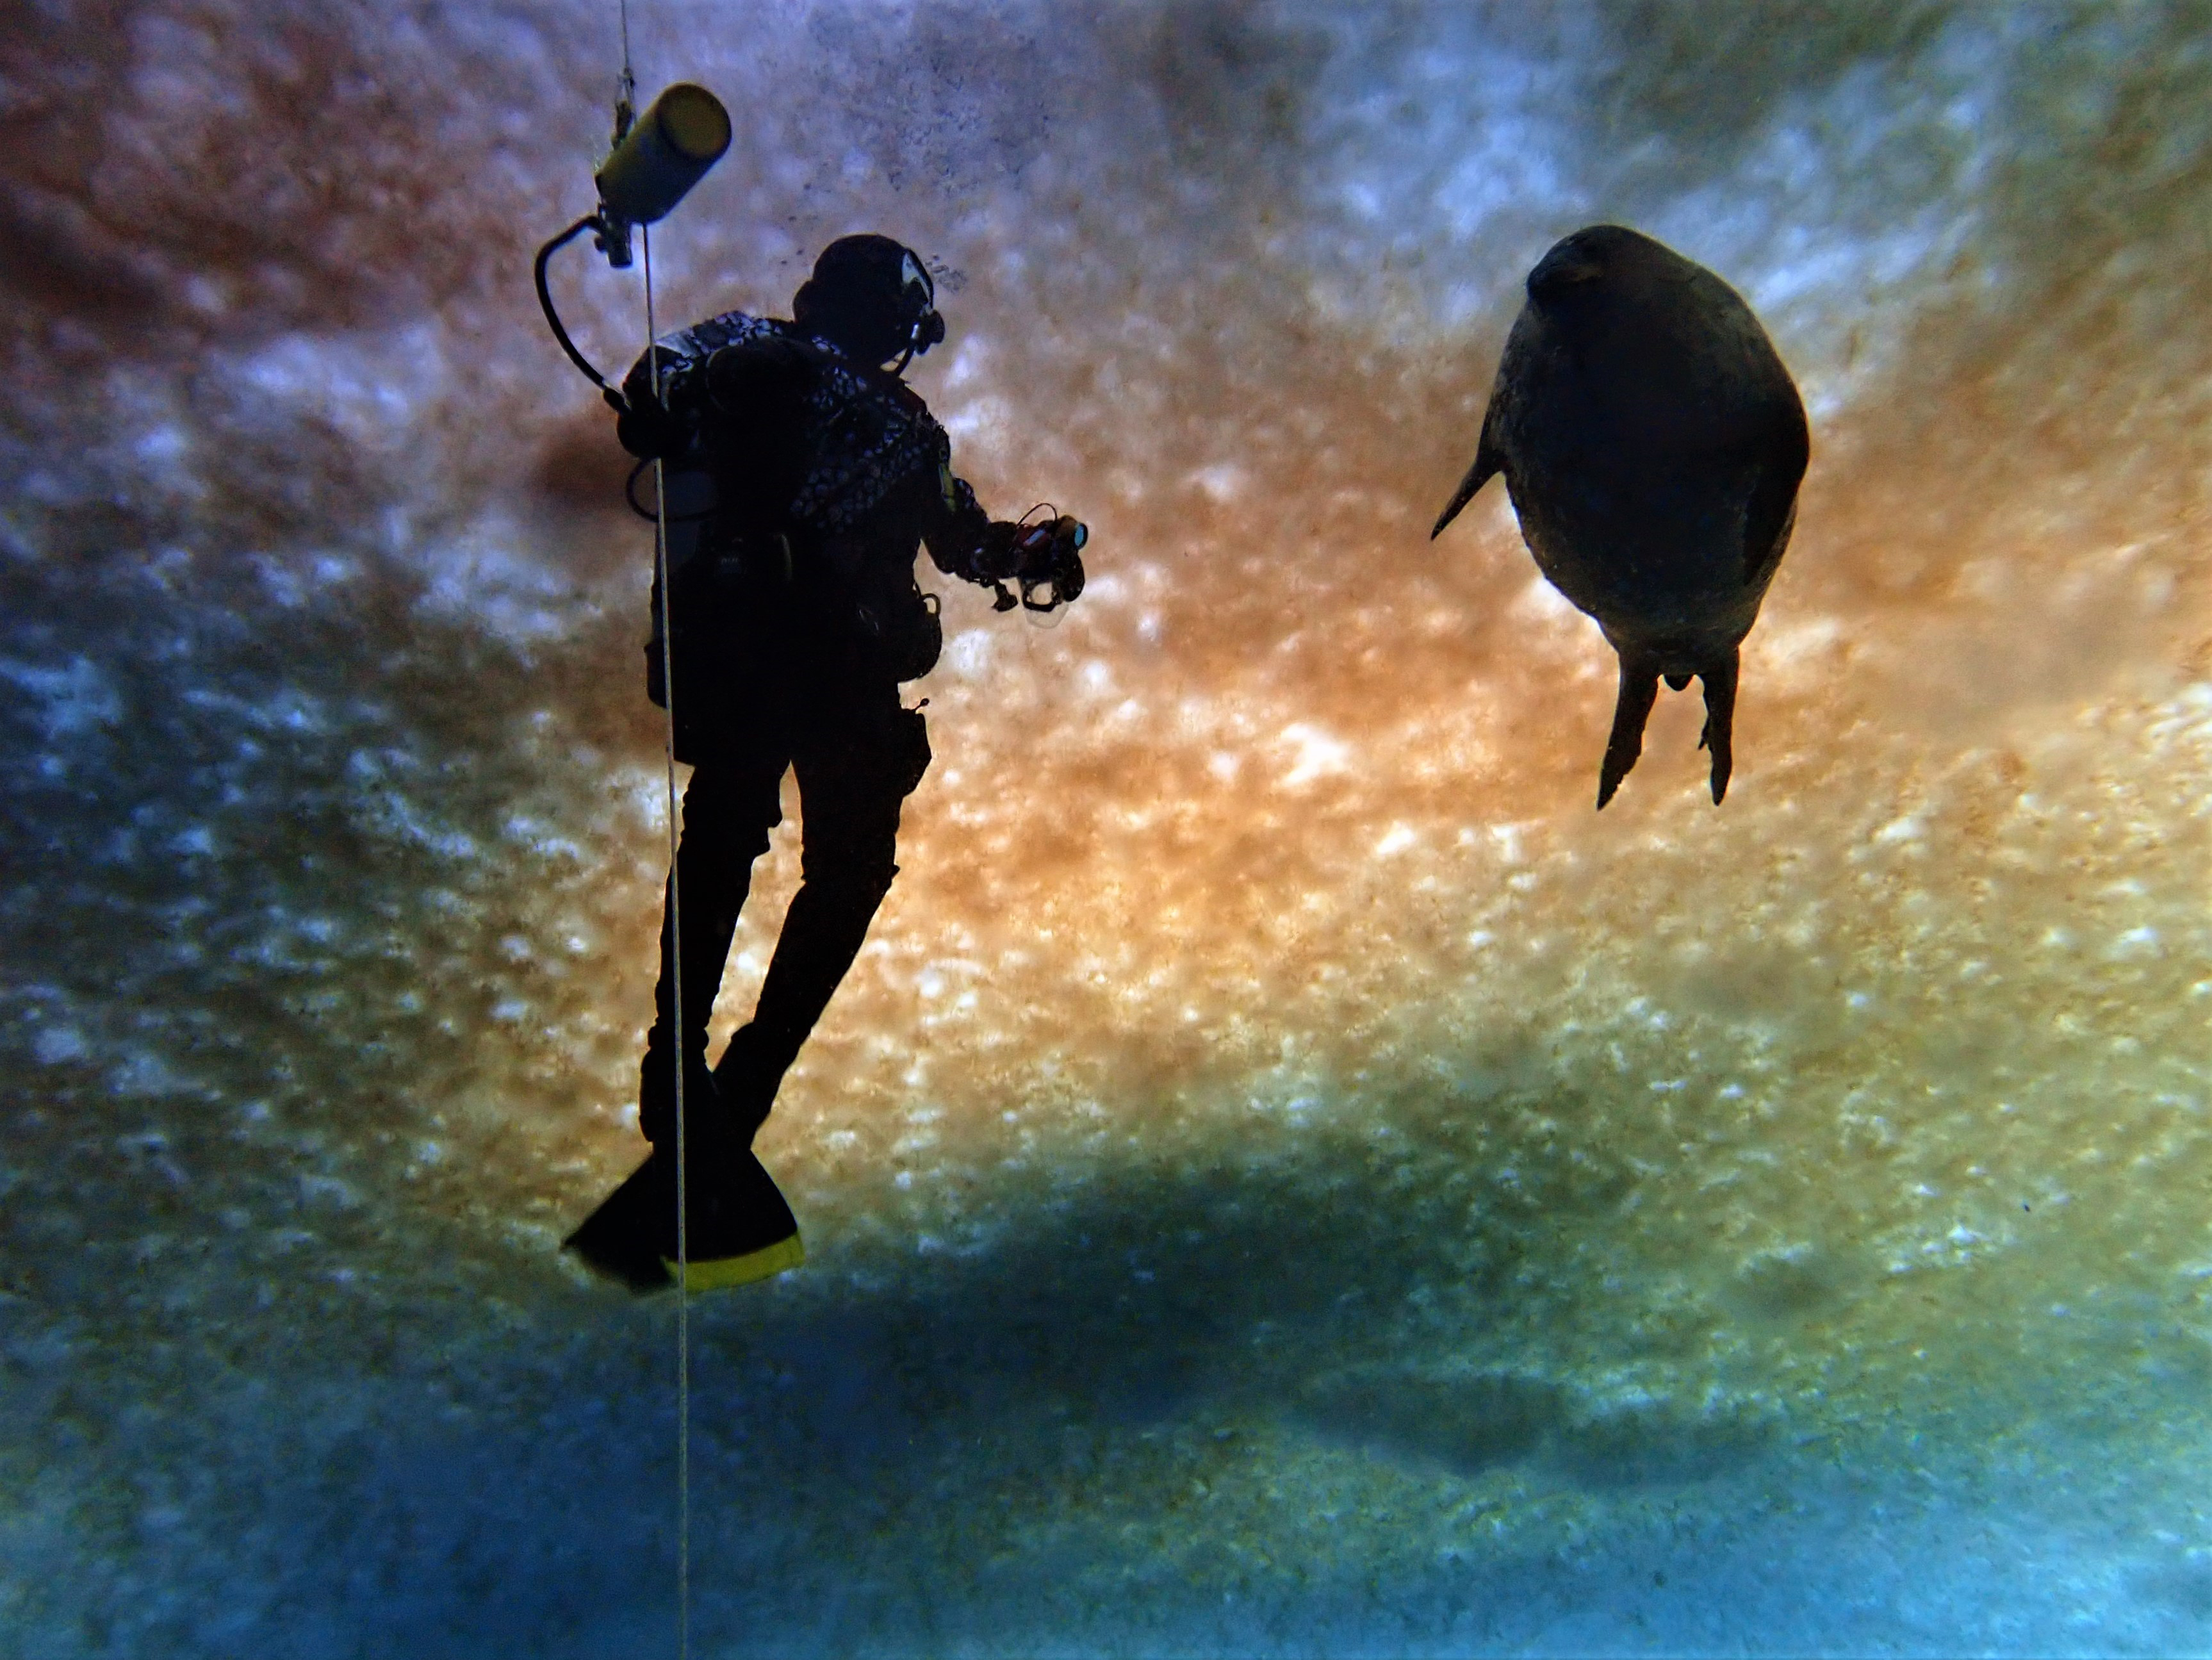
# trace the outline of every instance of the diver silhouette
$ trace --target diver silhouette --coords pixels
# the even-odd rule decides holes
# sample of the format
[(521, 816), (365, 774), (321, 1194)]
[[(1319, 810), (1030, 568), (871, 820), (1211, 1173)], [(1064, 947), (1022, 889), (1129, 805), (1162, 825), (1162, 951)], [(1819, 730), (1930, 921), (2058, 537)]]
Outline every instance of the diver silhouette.
[[(664, 462), (671, 641), (664, 642), (656, 581), (647, 694), (665, 708), (672, 663), (675, 758), (694, 769), (683, 800), (681, 836), (662, 932), (656, 1011), (641, 1068), (640, 1126), (655, 1151), (642, 1169), (570, 1242), (591, 1262), (641, 1287), (665, 1284), (672, 1259), (677, 1063), (683, 1064), (691, 1286), (697, 1289), (765, 1277), (799, 1260), (796, 1223), (750, 1149), (784, 1077), (851, 964), (893, 879), (900, 812), (932, 758), (922, 712), (902, 706), (899, 686), (929, 672), (942, 647), (936, 604), (915, 580), (918, 544), (943, 574), (996, 589), (998, 609), (1049, 610), (1080, 594), (1086, 528), (1071, 517), (994, 522), (951, 468), (949, 437), (902, 377), (911, 359), (945, 337), (931, 277), (913, 251), (880, 234), (832, 241), (794, 297), (791, 321), (729, 312), (663, 337), (626, 377), (617, 436), (632, 455)], [(785, 770), (796, 771), (802, 822), (802, 873), (753, 1012), (710, 1070), (708, 1025), (757, 859), (769, 848)]]

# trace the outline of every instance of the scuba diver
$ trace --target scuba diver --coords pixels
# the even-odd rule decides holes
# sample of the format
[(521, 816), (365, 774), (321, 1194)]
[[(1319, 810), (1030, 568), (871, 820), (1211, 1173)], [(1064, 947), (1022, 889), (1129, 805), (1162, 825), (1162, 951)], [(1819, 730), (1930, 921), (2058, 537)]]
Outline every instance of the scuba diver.
[[(786, 320), (730, 312), (660, 338), (624, 380), (617, 435), (633, 456), (663, 462), (670, 641), (656, 578), (647, 695), (672, 711), (675, 758), (692, 767), (662, 931), (655, 1012), (641, 1068), (640, 1125), (654, 1150), (644, 1166), (568, 1243), (592, 1263), (641, 1288), (666, 1285), (674, 1262), (678, 1065), (682, 1071), (690, 1289), (739, 1284), (781, 1271), (802, 1260), (795, 1221), (750, 1149), (785, 1075), (853, 961), (892, 879), (901, 809), (932, 758), (922, 712), (903, 707), (898, 687), (933, 667), (943, 641), (935, 599), (915, 581), (918, 544), (943, 574), (995, 589), (997, 609), (1052, 610), (1080, 594), (1086, 527), (1059, 514), (994, 522), (951, 468), (948, 435), (901, 377), (911, 360), (945, 337), (929, 272), (913, 251), (882, 234), (840, 237), (822, 252)], [(803, 822), (803, 873), (753, 1012), (710, 1070), (707, 1028), (756, 860), (768, 850), (785, 770), (796, 771)]]

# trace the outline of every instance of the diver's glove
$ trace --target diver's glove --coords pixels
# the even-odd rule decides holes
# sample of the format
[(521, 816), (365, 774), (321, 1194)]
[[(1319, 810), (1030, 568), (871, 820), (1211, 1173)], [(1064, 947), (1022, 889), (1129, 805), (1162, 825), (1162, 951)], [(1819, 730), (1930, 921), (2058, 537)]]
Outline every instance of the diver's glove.
[(684, 453), (694, 441), (711, 398), (710, 377), (697, 361), (664, 356), (658, 369), (659, 389), (656, 394), (653, 380), (641, 371), (634, 371), (622, 392), (608, 390), (605, 399), (617, 414), (617, 438), (628, 452), (643, 460), (671, 459)]
[(607, 401), (617, 412), (617, 438), (625, 450), (642, 460), (665, 459), (683, 451), (690, 438), (690, 425), (649, 392), (640, 387), (627, 399), (611, 391), (606, 394)]
[[(977, 580), (995, 587), (994, 610), (1004, 611), (1020, 605), (1031, 611), (1049, 611), (1078, 598), (1085, 579), (1079, 550), (1087, 544), (1087, 526), (1072, 516), (1061, 515), (1043, 519), (994, 522), (988, 529), (974, 558)], [(1019, 599), (1007, 586), (1009, 580), (1020, 587)]]

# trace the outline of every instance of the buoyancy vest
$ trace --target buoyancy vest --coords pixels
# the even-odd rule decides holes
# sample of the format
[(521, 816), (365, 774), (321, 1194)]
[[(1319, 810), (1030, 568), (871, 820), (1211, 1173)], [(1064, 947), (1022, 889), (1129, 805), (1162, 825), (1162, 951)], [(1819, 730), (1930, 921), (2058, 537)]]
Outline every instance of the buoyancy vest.
[[(867, 666), (900, 681), (917, 678), (934, 666), (942, 641), (933, 596), (921, 593), (912, 574), (920, 526), (905, 505), (915, 499), (935, 500), (949, 474), (950, 441), (920, 397), (889, 372), (858, 364), (792, 323), (732, 311), (660, 337), (657, 356), (662, 399), (692, 427), (690, 441), (668, 461), (668, 566), (683, 596), (687, 567), (699, 556), (773, 568), (778, 556), (793, 601), (835, 617)], [(637, 393), (647, 385), (647, 361), (641, 358), (625, 383)], [(747, 582), (756, 604), (763, 602), (759, 584)]]

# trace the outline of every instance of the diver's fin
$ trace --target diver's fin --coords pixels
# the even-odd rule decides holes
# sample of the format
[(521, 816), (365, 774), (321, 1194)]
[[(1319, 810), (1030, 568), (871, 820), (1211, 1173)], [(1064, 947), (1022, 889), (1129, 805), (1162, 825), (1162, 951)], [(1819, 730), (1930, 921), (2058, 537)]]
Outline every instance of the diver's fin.
[(1601, 812), (1638, 759), (1646, 722), (1657, 696), (1659, 676), (1656, 665), (1644, 658), (1632, 658), (1626, 653), (1620, 654), (1620, 680), (1615, 714), (1602, 763), (1596, 806)]
[[(750, 1150), (738, 1149), (712, 1160), (709, 1171), (695, 1170), (687, 1207), (688, 1259), (683, 1280), (687, 1290), (696, 1292), (736, 1287), (769, 1278), (802, 1264), (805, 1252), (796, 1221), (778, 1189)], [(641, 1295), (668, 1288), (677, 1281), (674, 1158), (657, 1149), (563, 1243), (595, 1271)]]
[[(794, 1224), (793, 1232), (780, 1241), (734, 1256), (704, 1258), (693, 1256), (686, 1266), (684, 1280), (686, 1289), (695, 1294), (718, 1290), (732, 1289), (767, 1280), (803, 1265), (805, 1258), (804, 1244)], [(675, 1283), (677, 1263), (665, 1258), (662, 1265), (669, 1284)]]
[(574, 1252), (595, 1272), (641, 1295), (670, 1287), (673, 1281), (664, 1265), (658, 1238), (665, 1212), (673, 1206), (673, 1189), (664, 1171), (656, 1168), (657, 1155), (641, 1165), (563, 1241), (562, 1250)]
[[(805, 1256), (797, 1222), (779, 1189), (750, 1149), (736, 1150), (703, 1202), (696, 1195), (689, 1222), (689, 1258), (683, 1278), (686, 1290), (695, 1292), (733, 1288), (768, 1279), (802, 1265)], [(678, 1269), (672, 1237), (663, 1256), (663, 1268), (673, 1284)]]
[(1504, 471), (1504, 458), (1491, 441), (1487, 415), (1476, 457), (1449, 502), (1436, 521), (1430, 534), (1431, 541), (1440, 534), (1488, 481), (1491, 477)]

